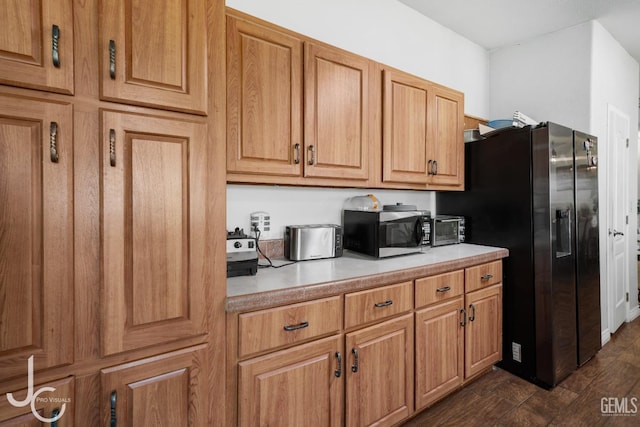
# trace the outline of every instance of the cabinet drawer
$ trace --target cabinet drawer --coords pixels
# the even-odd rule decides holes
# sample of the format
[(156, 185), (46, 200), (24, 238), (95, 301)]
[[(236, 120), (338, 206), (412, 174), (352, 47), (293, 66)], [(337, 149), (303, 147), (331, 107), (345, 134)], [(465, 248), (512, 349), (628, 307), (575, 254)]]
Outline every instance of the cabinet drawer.
[(501, 260), (488, 263), (465, 269), (465, 292), (469, 292), (502, 282), (502, 261)]
[(266, 350), (284, 346), (339, 331), (341, 327), (342, 317), (340, 295), (329, 298), (248, 313), (239, 315), (239, 358)]
[(415, 292), (415, 301), (416, 307), (424, 306), (456, 296), (464, 294), (464, 270), (460, 270), (415, 280), (416, 287)]
[(403, 282), (403, 283), (387, 286), (380, 288), (347, 294), (345, 297), (345, 327), (346, 329), (372, 321), (377, 320), (398, 314), (411, 310), (413, 306), (413, 282)]

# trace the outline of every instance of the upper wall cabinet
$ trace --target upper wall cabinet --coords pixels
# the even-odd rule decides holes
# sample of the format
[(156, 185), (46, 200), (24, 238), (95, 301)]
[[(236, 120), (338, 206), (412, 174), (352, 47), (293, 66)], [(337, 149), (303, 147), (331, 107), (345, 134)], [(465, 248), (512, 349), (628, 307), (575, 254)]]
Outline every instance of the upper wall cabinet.
[(383, 182), (425, 185), (428, 189), (462, 189), (464, 184), (463, 175), (464, 164), (463, 119), (463, 94), (397, 70), (384, 69), (383, 77)]
[(307, 42), (305, 46), (305, 151), (306, 157), (304, 176), (367, 180), (369, 176), (368, 163), (368, 153), (370, 125), (369, 114), (369, 76), (372, 62), (364, 58), (341, 51)]
[(227, 171), (232, 172), (301, 177), (303, 144), (302, 139), (302, 42), (293, 37), (228, 15), (227, 20)]
[(107, 100), (201, 114), (207, 113), (206, 55), (206, 15), (205, 0), (165, 0), (152, 4), (143, 0), (100, 0), (100, 21), (101, 98)]
[(73, 13), (72, 0), (29, 1), (25, 0), (4, 0), (1, 5), (4, 11), (0, 19), (0, 83), (67, 94), (74, 94), (73, 24)]

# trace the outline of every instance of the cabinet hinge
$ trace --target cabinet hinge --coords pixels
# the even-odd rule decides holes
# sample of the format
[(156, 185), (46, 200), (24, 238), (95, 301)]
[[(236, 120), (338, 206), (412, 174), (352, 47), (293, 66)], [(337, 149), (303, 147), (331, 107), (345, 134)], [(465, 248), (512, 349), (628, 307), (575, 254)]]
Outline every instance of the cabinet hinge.
[(627, 214), (626, 219), (626, 225), (630, 224), (629, 223), (629, 217)]
[(629, 302), (629, 292), (627, 292), (626, 295), (626, 302)]
[(630, 139), (628, 137), (626, 140), (626, 148), (629, 148)]

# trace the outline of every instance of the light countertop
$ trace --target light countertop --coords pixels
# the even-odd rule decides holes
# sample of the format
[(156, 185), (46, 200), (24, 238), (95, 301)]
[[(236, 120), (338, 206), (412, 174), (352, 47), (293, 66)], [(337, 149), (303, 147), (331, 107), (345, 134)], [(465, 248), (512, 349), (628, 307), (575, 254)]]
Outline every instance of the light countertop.
[[(468, 244), (459, 244), (428, 249), (420, 253), (381, 259), (371, 257), (350, 251), (345, 251), (343, 256), (339, 258), (305, 261), (278, 268), (259, 268), (256, 276), (241, 276), (227, 279), (227, 312), (248, 311), (309, 300), (322, 297), (410, 280), (500, 259), (508, 256), (508, 249)], [(288, 260), (273, 260), (275, 265), (286, 264)], [(261, 264), (267, 262), (260, 259)]]

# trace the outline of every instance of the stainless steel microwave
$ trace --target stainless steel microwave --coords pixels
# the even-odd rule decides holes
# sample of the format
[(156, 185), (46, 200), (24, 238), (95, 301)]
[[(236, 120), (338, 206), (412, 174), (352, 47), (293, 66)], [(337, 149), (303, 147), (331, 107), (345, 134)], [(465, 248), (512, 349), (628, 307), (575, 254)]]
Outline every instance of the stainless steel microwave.
[(420, 252), (425, 248), (430, 246), (431, 226), (430, 212), (420, 210), (384, 211), (372, 211), (344, 210), (344, 248), (376, 257), (386, 257)]
[(465, 238), (465, 220), (463, 216), (443, 215), (436, 215), (432, 220), (432, 225), (431, 230), (432, 238), (431, 242), (432, 246), (440, 246), (464, 242)]

